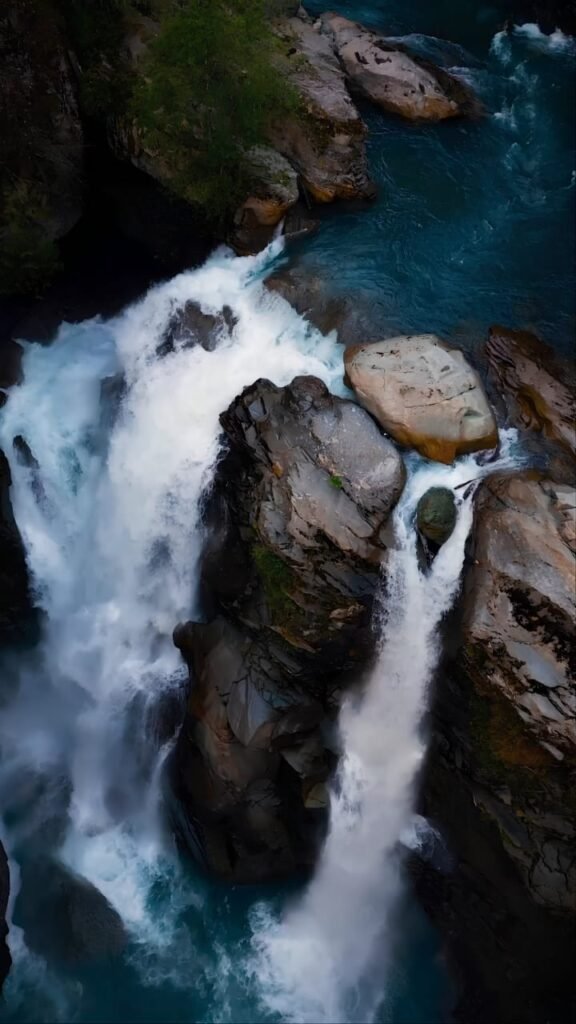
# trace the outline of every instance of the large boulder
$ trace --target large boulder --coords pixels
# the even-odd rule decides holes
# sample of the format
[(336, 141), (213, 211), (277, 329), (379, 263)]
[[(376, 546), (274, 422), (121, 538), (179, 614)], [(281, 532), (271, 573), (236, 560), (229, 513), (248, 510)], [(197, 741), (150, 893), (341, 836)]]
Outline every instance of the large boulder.
[(459, 455), (496, 447), (498, 440), (497, 425), (477, 373), (470, 367), (461, 351), (451, 348), (435, 336), (429, 334), (397, 337), (374, 343), (352, 346), (345, 353), (346, 378), (362, 405), (366, 407), (393, 438), (405, 446), (415, 448), (425, 457), (449, 464)]
[(576, 456), (576, 384), (572, 367), (561, 363), (554, 351), (536, 336), (528, 332), (509, 329), (501, 326), (493, 326), (490, 330), (486, 350), (490, 373), (505, 402), (509, 417), (516, 426), (541, 433), (564, 448), (571, 456)]
[(297, 170), (306, 194), (316, 202), (324, 203), (339, 199), (373, 198), (375, 187), (369, 176), (365, 146), (366, 128), (347, 90), (344, 74), (328, 39), (309, 18), (297, 17), (278, 22), (277, 30), (282, 43), (277, 65), (300, 97), (300, 110), (280, 123), (271, 125), (270, 142)]
[(214, 543), (215, 555), (208, 549), (203, 579), (222, 605), (246, 623), (282, 637), (294, 649), (321, 654), (339, 668), (365, 628), (374, 585), (387, 548), (387, 522), (404, 484), (405, 471), (399, 454), (366, 413), (354, 403), (332, 396), (318, 378), (300, 377), (283, 389), (263, 380), (246, 389), (221, 418), (230, 446), (230, 463), (236, 461), (233, 489), (228, 481), (226, 497), (236, 531), (230, 535), (232, 547), (248, 555), (248, 579), (240, 573), (232, 580), (228, 560), (219, 538)]
[(531, 472), (494, 476), (481, 485), (478, 493), (475, 525), (464, 584), (459, 648), (448, 655), (433, 708), (433, 737), (424, 787), (425, 813), (440, 824), (455, 856), (456, 870), (446, 882), (436, 877), (425, 889), (427, 901), (449, 934), (452, 952), (468, 983), (461, 1018), (476, 1023), (488, 1018), (506, 1024), (513, 1019), (532, 1024), (545, 1019), (554, 1024), (570, 1019), (574, 998), (570, 967), (576, 956), (576, 834), (573, 778), (576, 761), (576, 690), (574, 676), (574, 632), (576, 552), (575, 535), (576, 493)]
[(325, 13), (321, 19), (322, 31), (331, 42), (344, 69), (351, 88), (386, 111), (411, 120), (440, 121), (473, 111), (478, 105), (468, 87), (452, 75), (412, 54), (396, 42), (390, 42), (349, 19), (333, 13)]
[(173, 767), (175, 788), (189, 823), (207, 866), (223, 876), (251, 882), (313, 864), (327, 807), (323, 786), (334, 760), (329, 722), (337, 712), (343, 677), (367, 663), (375, 638), (370, 626), (372, 601), (389, 542), (388, 522), (405, 480), (400, 456), (368, 415), (354, 403), (332, 396), (317, 378), (298, 378), (282, 389), (263, 379), (245, 390), (221, 417), (229, 449), (219, 468), (207, 515), (210, 528), (201, 568), (205, 606), (213, 617), (208, 624), (190, 623), (177, 629), (175, 639), (191, 669), (191, 686), (185, 723), (179, 737)]
[(57, 257), (50, 244), (66, 234), (77, 222), (82, 211), (83, 132), (79, 113), (75, 80), (61, 17), (56, 5), (47, 0), (21, 0), (2, 4), (0, 11), (0, 135), (4, 143), (0, 169), (0, 246), (0, 291), (34, 290), (55, 267)]
[(15, 907), (15, 921), (23, 928), (28, 946), (50, 962), (67, 965), (103, 960), (118, 955), (126, 944), (127, 936), (121, 917), (104, 896), (94, 885), (55, 860), (43, 858), (23, 866), (21, 873), (21, 885)]

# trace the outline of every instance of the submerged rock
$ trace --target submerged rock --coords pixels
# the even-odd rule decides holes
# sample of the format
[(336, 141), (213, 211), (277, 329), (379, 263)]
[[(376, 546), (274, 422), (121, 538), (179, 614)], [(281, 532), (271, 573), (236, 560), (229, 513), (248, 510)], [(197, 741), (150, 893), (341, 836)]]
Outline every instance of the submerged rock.
[(525, 429), (540, 432), (546, 437), (556, 442), (572, 455), (576, 456), (576, 385), (573, 369), (561, 363), (553, 350), (534, 335), (527, 332), (513, 330), (495, 325), (490, 330), (486, 351), (491, 374), (503, 398), (512, 423)]
[(412, 120), (440, 121), (474, 111), (479, 105), (468, 87), (452, 75), (412, 54), (395, 42), (390, 42), (361, 25), (334, 13), (326, 13), (321, 17), (322, 31), (331, 41), (346, 73), (351, 88), (387, 111)]
[(99, 890), (87, 880), (56, 861), (47, 858), (25, 865), (21, 872), (21, 886), (15, 906), (15, 920), (24, 930), (27, 945), (49, 961), (59, 964), (73, 964), (102, 959), (118, 955), (126, 944), (127, 936), (121, 917)]
[(477, 373), (470, 367), (461, 351), (451, 348), (434, 335), (414, 335), (397, 337), (370, 344), (351, 346), (345, 353), (346, 378), (360, 401), (395, 440), (406, 446), (415, 448), (427, 458), (450, 464), (459, 455), (496, 447), (498, 440), (497, 425)]
[(456, 507), (454, 493), (449, 488), (439, 487), (433, 487), (428, 490), (418, 502), (416, 513), (418, 531), (437, 549), (448, 540), (452, 533), (456, 522)]
[(324, 820), (325, 800), (309, 797), (315, 785), (325, 782), (335, 757), (323, 738), (326, 719), (335, 714), (343, 671), (364, 665), (375, 640), (370, 626), (371, 608), (379, 571), (387, 556), (387, 522), (404, 483), (404, 467), (396, 450), (362, 408), (330, 394), (319, 379), (303, 377), (282, 389), (263, 379), (245, 390), (222, 416), (230, 451), (219, 467), (208, 518), (211, 528), (201, 569), (205, 603), (214, 616), (208, 624), (190, 623), (176, 630), (175, 639), (191, 669), (191, 687), (185, 723), (179, 737), (173, 769), (175, 786), (189, 822), (193, 822), (207, 865), (218, 873), (240, 881), (257, 881), (313, 864)]
[(570, 1017), (573, 995), (571, 966), (576, 956), (576, 836), (573, 779), (576, 750), (576, 687), (574, 675), (575, 550), (574, 539), (576, 495), (535, 473), (493, 476), (479, 487), (474, 531), (464, 586), (459, 651), (448, 658), (433, 709), (433, 737), (424, 785), (426, 814), (441, 825), (459, 864), (447, 883), (436, 877), (425, 891), (426, 899), (448, 932), (453, 955), (467, 980), (466, 1001), (459, 1016), (472, 1022), (521, 1020), (533, 1024), (545, 1019), (559, 1024)]

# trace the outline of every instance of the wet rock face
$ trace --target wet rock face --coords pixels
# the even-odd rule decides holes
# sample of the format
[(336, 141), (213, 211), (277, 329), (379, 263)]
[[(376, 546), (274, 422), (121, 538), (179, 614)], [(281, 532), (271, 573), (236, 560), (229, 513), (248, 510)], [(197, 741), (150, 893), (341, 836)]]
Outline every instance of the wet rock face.
[(409, 120), (439, 121), (473, 111), (479, 107), (468, 87), (441, 69), (410, 54), (406, 49), (379, 36), (359, 24), (331, 12), (321, 17), (322, 31), (332, 43), (346, 74), (350, 87), (388, 112), (399, 115)]
[(15, 341), (8, 338), (0, 343), (0, 388), (5, 389), (13, 386), (22, 382), (22, 361), (23, 351), (22, 346)]
[(417, 521), (417, 527), (422, 536), (432, 545), (434, 551), (448, 540), (452, 533), (456, 522), (456, 507), (454, 494), (449, 488), (435, 487), (428, 490), (418, 502), (416, 513)]
[[(364, 411), (353, 403), (333, 397), (317, 378), (301, 377), (283, 390), (264, 380), (246, 390), (220, 419), (232, 449), (243, 461), (233, 516), (247, 546), (256, 581), (252, 589), (241, 586), (233, 603), (229, 593), (224, 600), (244, 621), (256, 623), (283, 637), (293, 647), (314, 653), (338, 649), (336, 663), (365, 618), (375, 581), (386, 550), (386, 524), (406, 479), (399, 454)], [(212, 587), (219, 593), (218, 573), (212, 573)]]
[(325, 335), (333, 331), (337, 332), (339, 342), (345, 345), (356, 344), (372, 336), (376, 338), (381, 331), (382, 312), (368, 296), (356, 294), (351, 296), (339, 294), (332, 286), (325, 268), (320, 267), (300, 266), (295, 263), (275, 269), (265, 282), (266, 287), (286, 299), (293, 308)]
[(247, 167), (251, 180), (250, 194), (236, 213), (230, 242), (239, 255), (249, 255), (261, 251), (273, 238), (276, 229), (289, 210), (298, 203), (299, 195), (297, 173), (288, 161), (280, 154), (268, 147), (258, 146), (248, 154)]
[(11, 967), (11, 956), (6, 940), (8, 932), (6, 921), (6, 914), (10, 889), (10, 881), (8, 863), (7, 857), (4, 848), (0, 842), (0, 993), (5, 979)]
[(494, 326), (490, 330), (486, 353), (492, 378), (504, 400), (511, 422), (516, 426), (540, 433), (558, 444), (572, 456), (576, 456), (576, 384), (572, 368), (561, 364), (553, 350), (534, 335), (527, 332), (511, 330), (500, 326)]
[(478, 1006), (467, 1007), (462, 1019), (479, 1021), (489, 1005), (491, 1019), (504, 1022), (516, 1019), (535, 1024), (545, 1018), (557, 1024), (569, 1018), (574, 995), (567, 985), (576, 953), (576, 840), (574, 786), (576, 755), (576, 687), (574, 675), (575, 534), (576, 496), (573, 491), (532, 472), (491, 477), (479, 487), (469, 566), (465, 575), (459, 650), (447, 659), (433, 710), (434, 729), (425, 788), (426, 811), (442, 825), (459, 865), (449, 885), (442, 885), (442, 901), (432, 898), (436, 912), (454, 935), (454, 954), (469, 981), (474, 975)]
[(386, 431), (399, 443), (418, 450), (425, 457), (450, 464), (459, 455), (496, 447), (498, 438), (496, 421), (483, 390), (479, 376), (468, 364), (462, 352), (451, 348), (434, 335), (413, 335), (396, 337), (372, 344), (352, 346), (345, 353), (346, 379), (354, 390), (359, 401), (371, 412)]
[(363, 666), (372, 651), (371, 606), (379, 572), (386, 559), (388, 520), (404, 483), (404, 468), (397, 452), (362, 408), (331, 395), (320, 380), (299, 377), (284, 389), (262, 380), (245, 390), (221, 417), (230, 449), (219, 470), (208, 516), (211, 525), (202, 567), (205, 604), (214, 616), (208, 624), (190, 623), (176, 630), (175, 639), (191, 669), (191, 691), (174, 761), (174, 784), (189, 821), (193, 821), (208, 867), (224, 876), (243, 881), (273, 877), (313, 863), (325, 818), (327, 801), (324, 786), (334, 759), (329, 724), (336, 713), (343, 673)]
[(33, 607), (30, 584), (23, 543), (13, 513), (10, 496), (11, 478), (10, 467), (4, 454), (0, 449), (0, 643), (8, 643), (18, 639), (32, 623), (33, 615)]
[[(499, 699), (503, 697), (538, 744), (559, 763), (576, 757), (576, 686), (574, 657), (576, 552), (576, 491), (530, 475), (496, 477), (485, 483), (479, 498), (475, 553), (476, 562), (467, 579), (464, 625), (464, 638), (470, 664), (482, 663), (482, 676), (488, 676), (491, 690)], [(576, 897), (576, 873), (573, 882)]]
[(329, 41), (308, 18), (295, 17), (278, 24), (278, 33), (282, 41), (282, 52), (277, 60), (279, 68), (300, 95), (303, 112), (271, 127), (270, 142), (290, 163), (297, 171), (306, 194), (316, 202), (323, 203), (339, 199), (372, 198), (375, 194), (375, 187), (369, 176), (365, 147), (366, 128), (348, 92), (343, 71)]
[(103, 959), (120, 953), (128, 939), (120, 916), (97, 888), (59, 863), (46, 858), (26, 866), (22, 869), (20, 890), (15, 907), (15, 920), (23, 928), (28, 946), (49, 961), (59, 964), (71, 964)]

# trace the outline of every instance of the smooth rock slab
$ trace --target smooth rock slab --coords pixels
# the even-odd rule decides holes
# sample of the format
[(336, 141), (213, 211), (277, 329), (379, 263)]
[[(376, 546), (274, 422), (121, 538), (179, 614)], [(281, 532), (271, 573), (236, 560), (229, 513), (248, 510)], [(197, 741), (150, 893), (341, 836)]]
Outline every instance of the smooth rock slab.
[(477, 104), (468, 88), (458, 80), (441, 69), (410, 54), (404, 48), (377, 35), (359, 24), (331, 12), (321, 18), (322, 30), (332, 42), (352, 88), (385, 110), (411, 120), (441, 121), (468, 112)]
[(346, 378), (363, 406), (369, 410), (388, 433), (401, 444), (414, 448), (429, 459), (449, 464), (459, 455), (496, 447), (498, 440), (497, 424), (477, 374), (469, 365), (461, 351), (451, 348), (433, 334), (396, 337), (371, 344), (352, 346), (345, 353)]

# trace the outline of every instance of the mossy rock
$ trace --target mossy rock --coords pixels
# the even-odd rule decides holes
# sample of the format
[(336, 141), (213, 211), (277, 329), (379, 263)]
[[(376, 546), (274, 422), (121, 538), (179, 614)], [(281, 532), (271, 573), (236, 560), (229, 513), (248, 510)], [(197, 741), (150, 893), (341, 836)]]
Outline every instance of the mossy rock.
[(428, 490), (418, 502), (416, 515), (418, 529), (424, 537), (438, 547), (444, 544), (450, 537), (454, 529), (457, 516), (455, 498), (452, 490), (442, 487), (433, 487)]

